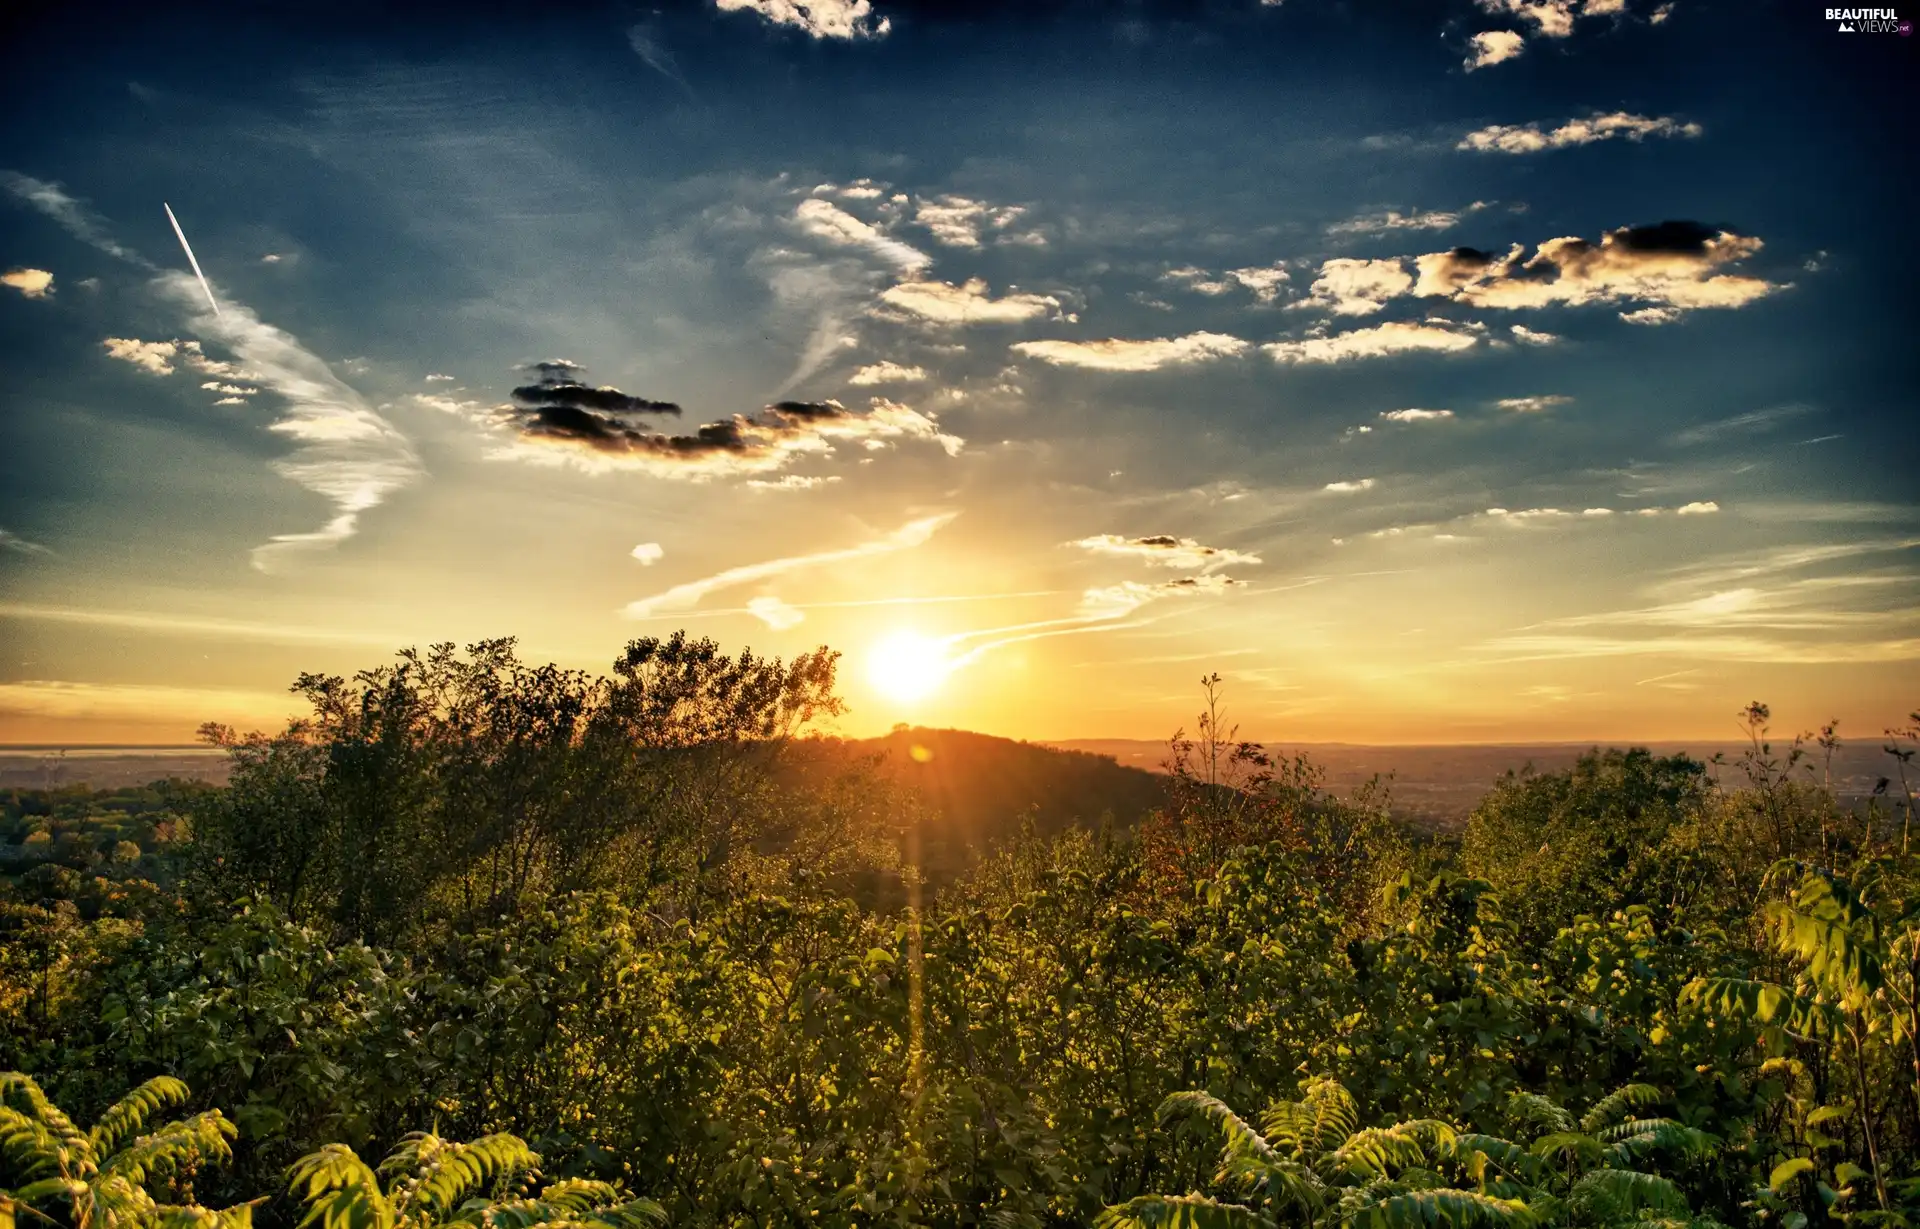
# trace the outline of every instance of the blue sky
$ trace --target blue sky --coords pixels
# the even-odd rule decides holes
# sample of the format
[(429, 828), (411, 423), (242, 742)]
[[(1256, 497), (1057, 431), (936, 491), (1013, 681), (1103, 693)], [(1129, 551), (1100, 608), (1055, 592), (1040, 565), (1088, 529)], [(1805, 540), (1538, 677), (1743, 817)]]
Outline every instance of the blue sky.
[[(1874, 734), (1920, 701), (1915, 460), (1914, 39), (1838, 29), (1821, 6), (1602, 0), (1048, 6), (727, 0), (676, 6), (227, 14), (198, 7), (45, 18), (23, 28), (0, 129), (0, 346), (10, 375), (0, 416), (0, 739), (176, 740), (202, 720), (273, 723), (295, 672), (365, 667), (403, 644), (518, 634), (530, 656), (604, 667), (627, 639), (678, 628), (783, 655), (826, 643), (846, 652), (849, 733), (910, 719), (1030, 737), (1154, 736), (1183, 719), (1200, 673), (1217, 668), (1249, 733), (1357, 741), (1718, 736), (1747, 699), (1770, 699), (1786, 724)], [(176, 211), (210, 284), (195, 281), (160, 204)]]

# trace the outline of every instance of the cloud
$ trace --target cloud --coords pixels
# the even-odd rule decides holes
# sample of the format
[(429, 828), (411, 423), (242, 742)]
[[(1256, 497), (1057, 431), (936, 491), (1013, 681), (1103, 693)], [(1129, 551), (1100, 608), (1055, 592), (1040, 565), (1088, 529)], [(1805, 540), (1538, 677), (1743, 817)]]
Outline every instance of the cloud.
[(1154, 583), (1124, 581), (1114, 585), (1087, 589), (1082, 597), (1081, 610), (1084, 620), (1111, 620), (1123, 618), (1149, 603), (1171, 597), (1224, 594), (1229, 588), (1243, 587), (1243, 583), (1222, 574), (1210, 574)]
[(253, 387), (222, 383), (216, 380), (203, 382), (200, 387), (204, 390), (218, 392), (224, 395), (234, 397), (249, 397), (258, 393), (259, 389)]
[(1173, 568), (1212, 571), (1222, 567), (1263, 562), (1256, 556), (1231, 549), (1206, 546), (1193, 539), (1161, 535), (1130, 538), (1114, 534), (1101, 534), (1064, 544), (1099, 554), (1132, 558), (1151, 565)]
[(1416, 257), (1419, 296), (1441, 296), (1477, 307), (1509, 310), (1633, 300), (1674, 309), (1732, 308), (1745, 305), (1782, 288), (1763, 279), (1723, 272), (1724, 266), (1751, 257), (1763, 247), (1761, 240), (1689, 221), (1677, 220), (1642, 226), (1626, 226), (1605, 233), (1598, 244), (1577, 237), (1556, 238), (1539, 244), (1531, 258), (1523, 259), (1524, 247), (1516, 244), (1504, 257), (1466, 247)]
[(1496, 402), (1497, 407), (1505, 410), (1522, 413), (1534, 413), (1570, 403), (1574, 400), (1571, 396), (1554, 394), (1517, 397), (1501, 399)]
[(1719, 505), (1713, 501), (1698, 501), (1682, 505), (1675, 510), (1678, 516), (1714, 514), (1720, 511)]
[(1366, 491), (1375, 486), (1376, 480), (1370, 477), (1353, 480), (1344, 480), (1327, 483), (1323, 489), (1328, 492), (1343, 493), (1354, 493)]
[(534, 413), (559, 415), (580, 414), (623, 419), (645, 414), (680, 415), (681, 407), (675, 403), (652, 400), (627, 394), (610, 386), (591, 387), (575, 381), (549, 379), (512, 389), (511, 397)]
[(499, 411), (499, 421), (515, 430), (515, 444), (496, 457), (570, 462), (591, 470), (637, 468), (662, 476), (701, 479), (778, 470), (799, 454), (832, 452), (835, 441), (859, 441), (872, 450), (901, 437), (934, 441), (952, 457), (964, 448), (964, 439), (941, 431), (935, 419), (903, 404), (875, 396), (866, 412), (851, 411), (837, 401), (773, 403), (754, 415), (740, 415), (703, 425), (690, 435), (668, 435), (637, 425), (626, 411), (598, 412), (573, 406), (507, 406)]
[(1528, 154), (1622, 138), (1638, 142), (1650, 137), (1699, 137), (1704, 130), (1698, 123), (1679, 121), (1670, 117), (1649, 117), (1626, 112), (1616, 112), (1569, 120), (1554, 128), (1547, 129), (1537, 122), (1523, 125), (1494, 125), (1469, 133), (1460, 140), (1457, 149), (1512, 154)]
[(682, 74), (671, 51), (649, 25), (642, 23), (628, 27), (627, 36), (629, 45), (636, 55), (651, 69), (677, 86), (691, 98), (695, 95), (692, 87)]
[(442, 373), (429, 373), (423, 377), (423, 382), (433, 383), (438, 382), (451, 382), (455, 380), (454, 376)]
[(1466, 69), (1470, 72), (1515, 58), (1524, 52), (1525, 40), (1521, 34), (1511, 31), (1498, 30), (1477, 33), (1471, 38), (1472, 53), (1464, 62)]
[(1471, 348), (1480, 342), (1480, 334), (1469, 328), (1443, 321), (1429, 321), (1421, 323), (1393, 322), (1333, 335), (1266, 344), (1261, 349), (1278, 363), (1332, 363), (1387, 356), (1410, 352), (1457, 352)]
[(1268, 266), (1251, 266), (1228, 270), (1217, 278), (1207, 270), (1194, 266), (1173, 267), (1162, 274), (1160, 280), (1180, 285), (1191, 291), (1209, 296), (1219, 296), (1229, 293), (1237, 287), (1251, 291), (1259, 303), (1271, 303), (1278, 298), (1291, 276), (1282, 264)]
[(1296, 308), (1316, 307), (1325, 309), (1336, 315), (1366, 315), (1380, 311), (1389, 300), (1413, 289), (1414, 281), (1397, 258), (1373, 260), (1337, 258), (1324, 262), (1318, 278), (1311, 284), (1309, 297), (1291, 305)]
[(1060, 302), (1056, 297), (1015, 292), (994, 300), (984, 279), (974, 278), (959, 286), (944, 282), (903, 282), (889, 288), (879, 296), (886, 304), (925, 320), (945, 324), (983, 324), (1015, 323), (1039, 318), (1059, 312)]
[(918, 383), (928, 380), (928, 371), (918, 366), (906, 366), (889, 361), (883, 361), (861, 367), (848, 378), (848, 383), (857, 386), (869, 386), (887, 383)]
[(751, 598), (746, 605), (747, 611), (774, 630), (784, 630), (804, 622), (806, 617), (802, 611), (775, 596), (764, 595)]
[(43, 545), (29, 540), (5, 528), (0, 528), (0, 550), (32, 555), (52, 555), (52, 551)]
[(664, 558), (664, 548), (658, 543), (650, 542), (636, 545), (630, 553), (632, 558), (639, 562), (643, 566), (650, 566)]
[(1558, 344), (1563, 340), (1559, 335), (1533, 330), (1521, 325), (1513, 325), (1509, 331), (1517, 342), (1534, 346), (1548, 346)]
[(1406, 214), (1393, 210), (1363, 215), (1328, 226), (1327, 233), (1331, 235), (1379, 235), (1404, 230), (1445, 230), (1457, 225), (1465, 214), (1470, 214), (1489, 207), (1487, 202), (1475, 201), (1463, 211), (1441, 211), (1437, 210)]
[(798, 570), (854, 560), (919, 547), (959, 514), (945, 513), (914, 520), (890, 534), (843, 549), (775, 559), (733, 568), (693, 581), (687, 582), (629, 604), (623, 612), (628, 618), (648, 618), (660, 613), (690, 609), (714, 592), (783, 575)]
[(150, 342), (125, 338), (107, 338), (103, 342), (109, 356), (129, 363), (156, 376), (172, 375), (174, 371), (173, 361), (179, 351), (179, 343), (175, 341)]
[(1648, 307), (1619, 313), (1619, 318), (1627, 323), (1644, 326), (1658, 326), (1673, 323), (1681, 319), (1684, 314), (1679, 309), (1668, 307)]
[(930, 257), (909, 245), (893, 238), (830, 202), (816, 197), (810, 197), (798, 203), (794, 216), (795, 223), (802, 232), (840, 247), (866, 250), (906, 273), (917, 273), (932, 264)]
[(1002, 230), (1025, 213), (1025, 208), (1018, 206), (995, 207), (983, 202), (956, 195), (944, 195), (933, 199), (922, 199), (917, 202), (914, 221), (931, 232), (936, 241), (948, 246), (966, 248), (980, 248), (983, 230)]
[(1455, 417), (1454, 412), (1446, 409), (1437, 410), (1417, 408), (1408, 408), (1380, 412), (1379, 417), (1384, 420), (1405, 423), (1449, 420)]
[[(291, 335), (260, 320), (248, 306), (228, 298), (221, 316), (204, 313), (193, 316), (194, 329), (220, 341), (240, 359), (237, 365), (204, 358), (197, 342), (178, 342), (180, 358), (211, 374), (230, 374), (254, 381), (282, 398), (282, 412), (268, 428), (297, 443), (294, 453), (273, 463), (276, 472), (331, 502), (335, 514), (316, 532), (277, 535), (253, 551), (253, 566), (266, 571), (287, 552), (335, 545), (356, 533), (360, 515), (424, 473), (410, 443), (354, 390), (339, 380), (324, 361), (306, 349)], [(198, 282), (188, 273), (163, 274), (161, 286), (177, 303), (198, 313), (203, 301)]]
[(752, 11), (774, 24), (794, 27), (817, 39), (857, 40), (882, 38), (890, 31), (890, 22), (886, 17), (873, 17), (870, 0), (718, 0), (714, 0), (716, 7), (726, 12)]
[(1183, 337), (1138, 340), (1110, 339), (1082, 342), (1046, 340), (1015, 343), (1011, 348), (1015, 352), (1050, 364), (1116, 372), (1145, 372), (1239, 355), (1249, 348), (1244, 340), (1223, 334), (1197, 332)]
[(1533, 26), (1533, 33), (1538, 37), (1567, 38), (1573, 33), (1575, 10), (1580, 0), (1476, 0), (1478, 7), (1487, 14), (1512, 16)]
[(1814, 412), (1814, 407), (1806, 404), (1794, 403), (1744, 413), (1702, 424), (1682, 431), (1673, 436), (1671, 442), (1679, 446), (1692, 446), (1710, 442), (1727, 436), (1767, 431), (1784, 422)]
[(788, 474), (774, 480), (748, 479), (746, 485), (753, 488), (771, 490), (806, 490), (841, 481), (841, 477), (833, 476), (792, 475)]
[(31, 299), (42, 299), (51, 295), (54, 278), (50, 272), (35, 268), (15, 268), (0, 275), (0, 283), (18, 290), (25, 297)]
[(0, 175), (0, 184), (12, 195), (50, 217), (76, 238), (104, 252), (149, 271), (155, 271), (157, 267), (137, 253), (112, 239), (102, 224), (80, 201), (66, 193), (59, 185), (10, 171), (2, 171)]

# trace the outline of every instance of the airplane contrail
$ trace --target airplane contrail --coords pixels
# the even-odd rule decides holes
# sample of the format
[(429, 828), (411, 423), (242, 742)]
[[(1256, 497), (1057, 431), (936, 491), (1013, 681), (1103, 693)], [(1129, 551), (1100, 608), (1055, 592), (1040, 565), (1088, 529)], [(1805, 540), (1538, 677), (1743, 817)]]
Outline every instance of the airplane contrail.
[(163, 207), (189, 261), (193, 271), (208, 299), (209, 303), (218, 318), (221, 314), (218, 304), (208, 282), (203, 273), (180, 225), (168, 204), (163, 201)]

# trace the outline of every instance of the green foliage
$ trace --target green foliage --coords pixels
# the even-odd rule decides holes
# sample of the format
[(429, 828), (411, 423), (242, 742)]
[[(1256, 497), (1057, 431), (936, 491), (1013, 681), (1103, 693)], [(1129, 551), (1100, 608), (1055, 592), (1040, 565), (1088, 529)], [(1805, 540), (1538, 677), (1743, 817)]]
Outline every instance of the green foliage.
[(38, 1083), (20, 1072), (0, 1073), (0, 1173), (7, 1185), (0, 1189), (0, 1202), (11, 1219), (24, 1209), (41, 1219), (79, 1229), (144, 1229), (148, 1226), (204, 1225), (211, 1229), (248, 1229), (253, 1202), (217, 1211), (194, 1204), (191, 1183), (194, 1173), (204, 1162), (228, 1160), (235, 1129), (216, 1109), (169, 1122), (136, 1136), (158, 1112), (179, 1106), (188, 1100), (188, 1088), (177, 1079), (156, 1076), (124, 1095), (85, 1132), (48, 1099)]

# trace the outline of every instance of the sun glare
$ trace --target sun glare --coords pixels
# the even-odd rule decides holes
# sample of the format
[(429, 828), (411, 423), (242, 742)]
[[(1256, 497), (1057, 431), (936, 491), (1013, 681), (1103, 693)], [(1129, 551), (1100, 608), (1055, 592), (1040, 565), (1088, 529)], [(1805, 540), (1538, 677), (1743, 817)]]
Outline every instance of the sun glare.
[(874, 689), (891, 699), (901, 702), (914, 702), (928, 697), (942, 685), (953, 667), (943, 643), (911, 631), (898, 631), (875, 645), (868, 658), (867, 677)]

